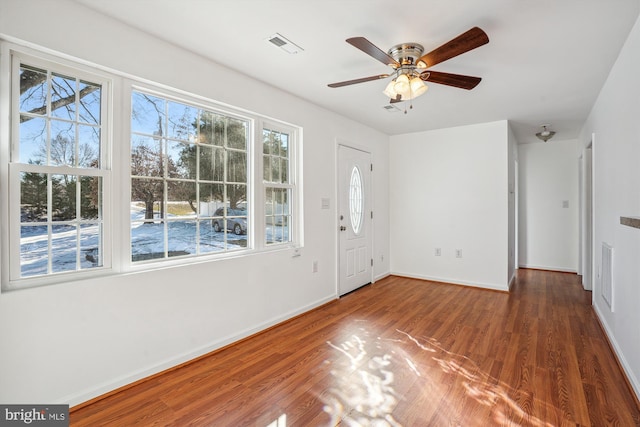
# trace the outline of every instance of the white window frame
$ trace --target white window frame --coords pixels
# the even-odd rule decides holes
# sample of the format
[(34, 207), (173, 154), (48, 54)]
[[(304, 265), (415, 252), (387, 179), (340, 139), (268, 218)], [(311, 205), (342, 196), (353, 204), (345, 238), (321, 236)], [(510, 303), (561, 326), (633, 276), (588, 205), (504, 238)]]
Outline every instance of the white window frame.
[[(260, 237), (260, 242), (264, 247), (277, 249), (279, 247), (301, 246), (301, 235), (299, 226), (299, 222), (301, 206), (300, 200), (301, 196), (298, 183), (300, 179), (300, 175), (299, 171), (301, 162), (298, 153), (299, 149), (300, 129), (283, 123), (269, 120), (263, 120), (256, 132), (260, 134), (256, 145), (256, 158), (259, 157), (256, 161), (259, 165), (260, 172), (259, 176), (260, 198), (260, 205), (263, 210), (259, 219), (263, 225), (262, 229), (263, 233)], [(267, 243), (265, 234), (266, 228), (265, 193), (268, 188), (290, 190), (291, 194), (290, 204), (291, 220), (289, 233), (290, 237), (289, 241)], [(288, 145), (288, 183), (282, 183), (268, 182), (264, 180), (263, 139), (263, 130), (270, 130), (289, 135)]]
[[(255, 150), (254, 131), (256, 124), (256, 117), (227, 107), (225, 108), (211, 101), (169, 89), (160, 89), (150, 85), (144, 85), (137, 82), (132, 82), (128, 96), (130, 103), (133, 92), (138, 92), (207, 111), (212, 113), (247, 122), (249, 126), (247, 137), (246, 157), (247, 161), (247, 212), (248, 232), (246, 236), (247, 244), (246, 248), (240, 248), (201, 254), (192, 254), (180, 256), (136, 261), (132, 261), (130, 255), (128, 259), (132, 270), (143, 269), (145, 265), (150, 264), (156, 266), (160, 264), (170, 265), (187, 263), (197, 260), (235, 256), (253, 251), (255, 247), (255, 229), (253, 217), (254, 183), (254, 167), (253, 154)], [(128, 190), (127, 194), (131, 194), (131, 175), (129, 165), (131, 154), (131, 144), (129, 144), (129, 159), (127, 163), (128, 171)], [(127, 221), (128, 229), (128, 250), (131, 255), (131, 221)], [(128, 141), (130, 141), (132, 133), (129, 128)], [(128, 120), (129, 125), (132, 119), (130, 113)], [(165, 234), (165, 243), (168, 243), (167, 237)], [(130, 206), (130, 199), (126, 207)], [(222, 231), (227, 235), (227, 230)]]
[[(0, 39), (0, 292), (10, 291), (132, 272), (221, 260), (264, 252), (294, 249), (293, 256), (298, 254), (297, 248), (304, 246), (303, 223), (302, 158), (303, 129), (299, 126), (216, 101), (206, 97), (145, 80), (83, 60), (26, 43), (16, 39)], [(230, 116), (250, 120), (247, 162), (248, 185), (247, 194), (249, 234), (247, 238), (247, 249), (132, 263), (131, 258), (130, 204), (131, 180), (130, 164), (131, 112), (131, 97), (134, 89)], [(96, 170), (56, 166), (48, 166), (40, 171), (44, 173), (102, 176), (103, 265), (97, 268), (16, 279), (15, 273), (20, 271), (19, 249), (20, 245), (20, 193), (13, 190), (22, 170), (29, 165), (11, 164), (12, 148), (18, 143), (19, 118), (14, 117), (14, 107), (20, 92), (11, 86), (20, 63), (93, 82), (102, 85), (102, 170)], [(264, 127), (290, 134), (289, 171), (291, 194), (291, 241), (267, 245), (265, 241), (265, 221), (262, 132)], [(113, 144), (116, 138), (124, 143)], [(17, 98), (11, 96), (12, 92), (18, 93)]]
[[(7, 183), (0, 188), (3, 201), (7, 201), (9, 209), (0, 213), (3, 221), (8, 224), (7, 231), (9, 238), (4, 240), (0, 249), (2, 262), (6, 269), (1, 272), (2, 291), (28, 288), (66, 281), (103, 275), (112, 269), (112, 251), (111, 178), (111, 109), (113, 81), (111, 77), (83, 65), (17, 46), (7, 42), (2, 42), (2, 68), (0, 72), (7, 82), (0, 89), (2, 95), (2, 107), (7, 108), (8, 126), (9, 132), (0, 135), (2, 150), (0, 156), (2, 167), (0, 174), (7, 178)], [(102, 238), (102, 265), (95, 268), (43, 274), (35, 276), (21, 277), (20, 244), (20, 191), (20, 172), (34, 172), (46, 174), (64, 175), (93, 176), (102, 178)], [(33, 165), (14, 161), (14, 157), (19, 157), (19, 100), (20, 96), (19, 83), (19, 71), (21, 64), (100, 84), (101, 88), (101, 141), (100, 168), (88, 168), (65, 166)]]

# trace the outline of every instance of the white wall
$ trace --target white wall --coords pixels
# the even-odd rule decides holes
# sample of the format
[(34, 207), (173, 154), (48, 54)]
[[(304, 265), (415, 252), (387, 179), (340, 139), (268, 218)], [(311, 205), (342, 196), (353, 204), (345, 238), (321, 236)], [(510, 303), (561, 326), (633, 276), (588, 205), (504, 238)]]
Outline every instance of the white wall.
[[(507, 290), (508, 286), (508, 156), (508, 122), (500, 121), (475, 125), (395, 136), (390, 137), (390, 160), (391, 270), (394, 274), (489, 288)], [(455, 249), (462, 249), (462, 258), (456, 258)], [(435, 256), (435, 248), (441, 248), (441, 256)]]
[[(638, 396), (640, 397), (640, 337), (638, 330), (640, 319), (640, 229), (620, 225), (620, 216), (640, 216), (640, 82), (638, 78), (640, 74), (640, 22), (639, 18), (630, 34), (593, 108), (580, 136), (580, 146), (583, 150), (596, 134), (593, 142), (594, 220), (593, 255), (594, 259), (593, 292), (593, 302), (595, 309)], [(613, 312), (601, 297), (601, 249), (603, 241), (614, 247), (613, 262)]]
[[(577, 272), (578, 256), (579, 209), (578, 176), (579, 154), (577, 140), (564, 141), (552, 139), (546, 143), (521, 144), (519, 148), (519, 263), (521, 267), (573, 272)], [(568, 207), (563, 207), (563, 201), (568, 202)]]
[[(38, 402), (75, 404), (199, 355), (335, 298), (337, 285), (337, 232), (335, 163), (337, 138), (370, 148), (374, 162), (375, 256), (374, 276), (381, 277), (389, 273), (388, 190), (388, 136), (315, 106), (307, 102), (129, 28), (68, 0), (1, 0), (0, 32), (4, 35), (41, 46), (109, 68), (302, 126), (304, 130), (303, 165), (305, 246), (300, 258), (293, 258), (290, 250), (254, 254), (250, 256), (74, 282), (0, 294), (0, 403)], [(321, 209), (321, 198), (331, 199), (331, 209)], [(312, 261), (318, 261), (319, 271), (312, 274)], [(0, 228), (1, 239), (6, 239), (6, 230)]]

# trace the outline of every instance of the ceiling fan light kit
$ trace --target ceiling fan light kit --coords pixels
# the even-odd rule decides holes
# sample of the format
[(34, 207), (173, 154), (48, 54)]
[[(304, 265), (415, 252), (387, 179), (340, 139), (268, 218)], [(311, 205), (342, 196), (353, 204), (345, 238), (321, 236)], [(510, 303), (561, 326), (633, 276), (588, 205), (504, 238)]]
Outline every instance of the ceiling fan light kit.
[(426, 70), (430, 67), (481, 46), (489, 42), (488, 35), (478, 27), (474, 27), (469, 30), (425, 55), (423, 46), (417, 43), (406, 43), (397, 45), (385, 52), (363, 37), (355, 37), (345, 40), (350, 44), (377, 60), (393, 68), (393, 73), (379, 75), (334, 83), (327, 85), (334, 88), (386, 78), (394, 75), (392, 80), (382, 92), (390, 98), (391, 103), (410, 101), (424, 94), (429, 89), (424, 81), (470, 90), (477, 86), (482, 79), (478, 77), (469, 76)]
[(423, 94), (427, 91), (428, 87), (419, 76), (412, 75), (410, 78), (408, 74), (400, 74), (397, 78), (393, 79), (387, 86), (383, 92), (387, 96), (393, 101), (395, 102), (414, 99)]
[[(426, 92), (428, 88), (421, 77), (421, 73), (416, 70), (426, 68), (426, 64), (419, 60), (424, 50), (420, 44), (414, 43), (407, 43), (394, 46), (388, 51), (388, 55), (396, 61), (399, 66), (392, 64), (395, 69), (394, 75), (397, 76), (388, 84), (383, 93), (390, 98), (390, 103), (395, 103), (405, 101), (410, 101), (420, 96)], [(406, 108), (403, 112), (407, 113)], [(412, 103), (410, 108), (413, 108)]]

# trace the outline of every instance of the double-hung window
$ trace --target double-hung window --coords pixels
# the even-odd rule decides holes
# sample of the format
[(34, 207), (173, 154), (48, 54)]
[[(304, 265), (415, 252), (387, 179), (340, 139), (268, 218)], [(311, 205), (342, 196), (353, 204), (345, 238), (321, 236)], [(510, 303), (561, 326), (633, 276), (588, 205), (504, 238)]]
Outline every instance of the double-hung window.
[(11, 60), (0, 63), (0, 109), (10, 114), (0, 116), (0, 200), (0, 245), (2, 290), (10, 290), (153, 267), (148, 264), (168, 261), (167, 266), (190, 262), (196, 257), (241, 256), (247, 253), (281, 249), (302, 243), (301, 198), (299, 183), (300, 128), (217, 103), (196, 94), (190, 95), (140, 82), (136, 79), (1, 41), (0, 47)]
[(12, 92), (11, 109), (12, 127), (9, 170), (10, 242), (9, 256), (11, 281), (42, 278), (54, 275), (105, 268), (110, 265), (109, 246), (104, 240), (108, 224), (104, 209), (109, 179), (109, 170), (106, 157), (105, 118), (109, 83), (103, 78), (33, 58), (14, 55), (12, 59)]
[(262, 134), (263, 156), (263, 178), (265, 209), (265, 245), (291, 242), (293, 238), (292, 229), (292, 213), (295, 185), (291, 152), (294, 144), (294, 130), (265, 124)]
[(133, 262), (182, 256), (192, 256), (243, 249), (248, 247), (247, 239), (250, 235), (248, 185), (248, 144), (251, 121), (245, 118), (135, 90), (132, 95), (131, 148), (131, 251)]

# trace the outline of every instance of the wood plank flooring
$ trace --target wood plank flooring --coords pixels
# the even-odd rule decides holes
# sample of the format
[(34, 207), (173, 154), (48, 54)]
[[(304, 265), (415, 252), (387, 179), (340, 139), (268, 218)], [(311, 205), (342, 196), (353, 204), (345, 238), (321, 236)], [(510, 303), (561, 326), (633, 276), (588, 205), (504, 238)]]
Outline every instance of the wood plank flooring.
[(71, 426), (258, 426), (262, 427), (321, 426), (611, 426), (640, 426), (640, 410), (617, 364), (590, 305), (591, 293), (583, 291), (575, 274), (520, 269), (512, 292), (504, 293), (391, 276), (297, 318), (175, 370), (163, 374), (71, 412)]

